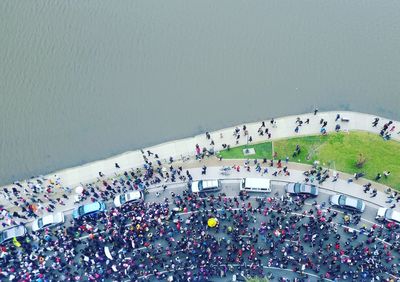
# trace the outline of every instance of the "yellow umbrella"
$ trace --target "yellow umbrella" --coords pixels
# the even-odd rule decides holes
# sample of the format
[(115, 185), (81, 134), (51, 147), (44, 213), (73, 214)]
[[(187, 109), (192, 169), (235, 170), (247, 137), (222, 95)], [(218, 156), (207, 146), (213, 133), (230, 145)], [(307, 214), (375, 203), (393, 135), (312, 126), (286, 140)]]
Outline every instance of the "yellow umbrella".
[(13, 244), (17, 247), (21, 247), (21, 244), (16, 238), (15, 236), (13, 239)]
[(208, 221), (208, 226), (212, 228), (216, 226), (217, 226), (218, 222), (219, 221), (215, 218), (209, 218)]

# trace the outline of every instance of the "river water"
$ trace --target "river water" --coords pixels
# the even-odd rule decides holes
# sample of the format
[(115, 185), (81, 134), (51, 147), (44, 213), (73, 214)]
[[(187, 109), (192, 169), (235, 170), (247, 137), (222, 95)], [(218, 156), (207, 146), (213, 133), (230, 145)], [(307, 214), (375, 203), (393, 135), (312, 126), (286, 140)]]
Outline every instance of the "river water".
[(245, 122), (310, 111), (317, 105), (320, 110), (346, 109), (377, 114), (400, 120), (400, 1), (350, 1), (290, 0), (234, 1), (230, 0), (208, 1), (107, 1), (103, 0), (75, 1), (26, 1), (0, 0), (0, 90), (0, 183), (5, 184), (15, 180), (46, 173), (147, 146)]

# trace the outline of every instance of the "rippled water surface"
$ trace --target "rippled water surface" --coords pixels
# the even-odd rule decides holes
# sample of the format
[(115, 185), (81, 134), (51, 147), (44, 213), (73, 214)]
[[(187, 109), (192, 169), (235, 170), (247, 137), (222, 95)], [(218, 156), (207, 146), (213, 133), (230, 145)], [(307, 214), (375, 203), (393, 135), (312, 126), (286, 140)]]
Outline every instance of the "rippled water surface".
[(0, 90), (0, 183), (4, 184), (17, 179), (45, 173), (150, 145), (244, 122), (309, 111), (317, 104), (321, 110), (347, 109), (378, 114), (400, 120), (400, 1), (287, 1), (283, 0), (241, 1), (150, 1), (23, 1), (0, 1)]

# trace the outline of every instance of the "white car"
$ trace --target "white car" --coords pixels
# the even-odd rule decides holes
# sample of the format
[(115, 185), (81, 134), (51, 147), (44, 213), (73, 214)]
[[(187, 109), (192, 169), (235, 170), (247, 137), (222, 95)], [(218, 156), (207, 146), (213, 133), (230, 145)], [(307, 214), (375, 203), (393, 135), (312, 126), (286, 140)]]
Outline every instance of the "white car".
[(55, 225), (64, 223), (65, 222), (65, 218), (63, 213), (61, 212), (57, 212), (59, 213), (53, 213), (37, 219), (32, 223), (32, 231), (38, 231), (43, 229), (47, 227), (50, 227)]
[(400, 212), (387, 208), (380, 207), (378, 210), (376, 218), (378, 220), (385, 220), (395, 222), (399, 224), (400, 224)]
[(121, 194), (115, 197), (114, 200), (114, 204), (116, 207), (120, 207), (130, 202), (137, 202), (143, 200), (143, 193), (140, 191), (133, 191), (125, 194)]
[(221, 181), (219, 180), (198, 180), (200, 181), (195, 181), (191, 183), (190, 188), (192, 193), (202, 193), (213, 192), (217, 192), (221, 190)]

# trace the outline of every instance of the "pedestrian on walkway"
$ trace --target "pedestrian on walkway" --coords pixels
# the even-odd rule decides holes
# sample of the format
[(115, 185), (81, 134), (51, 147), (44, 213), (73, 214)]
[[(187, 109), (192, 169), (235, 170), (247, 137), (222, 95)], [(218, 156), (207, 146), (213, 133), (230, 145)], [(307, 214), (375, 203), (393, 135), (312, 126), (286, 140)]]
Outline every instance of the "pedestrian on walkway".
[(376, 127), (379, 121), (379, 118), (376, 117), (372, 123), (374, 128), (375, 127)]

